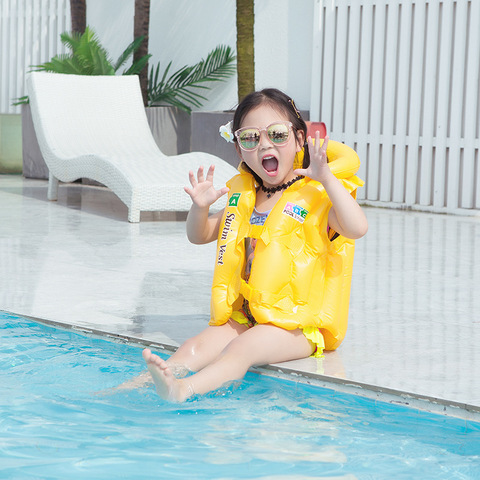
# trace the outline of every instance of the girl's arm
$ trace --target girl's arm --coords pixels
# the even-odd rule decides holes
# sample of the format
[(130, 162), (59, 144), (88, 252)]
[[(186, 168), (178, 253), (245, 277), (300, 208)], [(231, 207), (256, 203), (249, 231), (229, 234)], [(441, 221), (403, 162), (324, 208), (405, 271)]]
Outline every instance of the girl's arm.
[(332, 203), (332, 208), (330, 209), (328, 221), (330, 227), (344, 237), (354, 239), (360, 238), (367, 232), (368, 224), (366, 217), (363, 211), (356, 201), (344, 187), (331, 171), (328, 166), (326, 153), (328, 141), (326, 136), (322, 146), (320, 146), (319, 132), (317, 130), (316, 134), (315, 145), (309, 136), (308, 145), (310, 156), (310, 166), (306, 169), (298, 169), (294, 173), (307, 176), (322, 183)]
[(198, 168), (197, 179), (192, 171), (189, 172), (189, 176), (191, 187), (185, 187), (185, 191), (190, 195), (193, 203), (187, 217), (186, 227), (188, 239), (195, 244), (202, 244), (211, 242), (217, 238), (222, 216), (223, 216), (223, 210), (212, 215), (208, 216), (209, 207), (218, 199), (229, 191), (228, 187), (224, 187), (217, 191), (213, 186), (213, 182), (214, 164), (208, 170), (206, 178), (204, 176), (203, 167)]
[(329, 212), (328, 223), (330, 227), (341, 235), (347, 238), (354, 239), (360, 238), (366, 234), (368, 227), (368, 223), (365, 215), (363, 211), (356, 201), (332, 173), (330, 178), (322, 182), (323, 185), (332, 203), (332, 207)]
[(193, 203), (187, 217), (187, 237), (191, 243), (198, 244), (202, 244), (209, 243), (217, 239), (222, 216), (224, 210), (216, 213), (208, 217), (208, 208), (204, 209), (197, 208)]

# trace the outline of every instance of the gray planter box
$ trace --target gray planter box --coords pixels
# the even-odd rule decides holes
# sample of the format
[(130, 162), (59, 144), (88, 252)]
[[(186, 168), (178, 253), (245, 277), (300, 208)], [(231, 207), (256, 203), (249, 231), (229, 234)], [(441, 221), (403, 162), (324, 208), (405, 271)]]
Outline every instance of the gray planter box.
[(193, 112), (191, 116), (192, 127), (191, 146), (191, 151), (200, 151), (210, 153), (223, 159), (236, 168), (240, 162), (234, 144), (226, 142), (219, 134), (219, 130), (220, 126), (224, 125), (233, 119), (234, 111), (222, 112)]
[(191, 124), (191, 118), (189, 114), (175, 107), (161, 106), (159, 107), (147, 107), (146, 112), (147, 118), (154, 138), (161, 151), (166, 155), (176, 155), (190, 152)]
[(27, 178), (48, 179), (48, 168), (46, 165), (41, 152), (39, 146), (33, 124), (30, 105), (25, 103), (22, 107), (22, 138), (23, 160), (23, 175)]

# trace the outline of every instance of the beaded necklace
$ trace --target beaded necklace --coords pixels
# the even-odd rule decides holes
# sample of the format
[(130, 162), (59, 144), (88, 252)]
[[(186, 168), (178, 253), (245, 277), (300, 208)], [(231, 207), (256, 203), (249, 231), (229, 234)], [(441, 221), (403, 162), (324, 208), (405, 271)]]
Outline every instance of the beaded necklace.
[(281, 191), (286, 189), (294, 183), (303, 178), (304, 177), (300, 175), (289, 181), (277, 186), (269, 188), (266, 187), (262, 184), (260, 187), (263, 192), (267, 193), (267, 198), (269, 198), (275, 193), (278, 191)]

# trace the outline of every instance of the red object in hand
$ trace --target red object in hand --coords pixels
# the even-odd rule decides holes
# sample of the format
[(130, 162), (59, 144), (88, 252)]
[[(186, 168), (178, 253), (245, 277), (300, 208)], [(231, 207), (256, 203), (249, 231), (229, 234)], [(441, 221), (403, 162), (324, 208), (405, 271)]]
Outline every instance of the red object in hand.
[(320, 138), (325, 138), (326, 134), (327, 136), (327, 131), (326, 126), (324, 122), (316, 122), (306, 121), (307, 127), (307, 139), (309, 135), (310, 136), (315, 139), (315, 135), (316, 131), (320, 131)]

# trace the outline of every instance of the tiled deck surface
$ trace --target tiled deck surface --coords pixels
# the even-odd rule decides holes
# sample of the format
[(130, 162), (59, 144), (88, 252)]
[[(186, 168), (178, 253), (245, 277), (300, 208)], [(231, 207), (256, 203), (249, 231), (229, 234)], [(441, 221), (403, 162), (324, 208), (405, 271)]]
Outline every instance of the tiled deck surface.
[[(0, 310), (71, 324), (174, 346), (203, 329), (208, 322), (210, 289), (215, 246), (192, 246), (186, 238), (184, 221), (175, 221), (175, 215), (142, 214), (141, 224), (128, 224), (126, 207), (107, 189), (74, 184), (60, 186), (58, 203), (47, 201), (47, 181), (0, 175)], [(480, 217), (466, 217), (366, 208), (370, 227), (367, 236), (357, 242), (350, 310), (350, 325), (346, 339), (339, 349), (318, 360), (312, 358), (280, 365), (283, 371), (294, 371), (343, 385), (357, 384), (380, 394), (404, 392), (415, 397), (432, 397), (452, 405), (465, 406), (477, 416), (480, 409)]]

